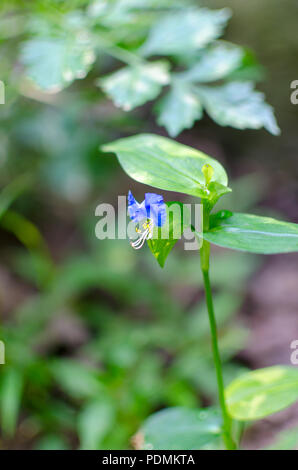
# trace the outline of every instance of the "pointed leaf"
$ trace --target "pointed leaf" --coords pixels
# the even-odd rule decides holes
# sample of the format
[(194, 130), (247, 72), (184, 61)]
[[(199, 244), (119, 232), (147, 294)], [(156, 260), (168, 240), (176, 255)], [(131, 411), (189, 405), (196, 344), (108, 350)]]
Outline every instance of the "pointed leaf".
[(159, 411), (148, 418), (143, 425), (140, 432), (144, 440), (143, 449), (162, 450), (186, 450), (209, 449), (216, 449), (220, 448), (221, 440), (221, 420), (220, 413), (216, 410), (212, 408), (206, 409), (191, 409), (180, 407), (176, 407)]
[(240, 129), (250, 128), (251, 129), (259, 129), (263, 127), (273, 134), (278, 135), (280, 131), (275, 119), (271, 105), (265, 103), (263, 94), (253, 90), (253, 84), (249, 82), (231, 82), (222, 86), (212, 87), (197, 87), (198, 94), (204, 105), (207, 112), (214, 121), (223, 126), (231, 126)]
[(129, 176), (139, 182), (155, 187), (166, 190), (179, 192), (199, 197), (208, 197), (208, 192), (205, 187), (205, 180), (202, 170), (203, 165), (208, 164), (213, 167), (214, 173), (211, 184), (218, 189), (218, 185), (228, 193), (226, 172), (219, 162), (199, 151), (166, 138), (151, 134), (142, 134), (135, 136), (121, 139), (103, 146), (103, 151), (116, 153), (120, 164)]
[(244, 421), (260, 419), (279, 411), (289, 406), (298, 400), (298, 370), (292, 367), (279, 366), (272, 367), (261, 369), (247, 373), (233, 381), (226, 389), (226, 396), (229, 414), (235, 419)]
[(222, 211), (210, 217), (210, 230), (204, 233), (204, 238), (210, 242), (223, 247), (255, 253), (272, 254), (298, 251), (298, 224), (280, 221), (271, 218), (239, 213), (232, 213), (228, 211)]

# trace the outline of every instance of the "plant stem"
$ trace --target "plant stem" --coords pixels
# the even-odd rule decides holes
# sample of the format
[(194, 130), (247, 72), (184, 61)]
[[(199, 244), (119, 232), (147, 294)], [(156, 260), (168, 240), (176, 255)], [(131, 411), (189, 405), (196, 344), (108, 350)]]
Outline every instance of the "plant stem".
[[(232, 450), (236, 448), (236, 445), (233, 440), (231, 431), (232, 421), (227, 411), (224, 393), (224, 384), (223, 379), (222, 366), (218, 344), (216, 319), (215, 318), (213, 303), (212, 293), (209, 276), (210, 243), (203, 239), (203, 244), (200, 251), (201, 261), (201, 268), (203, 276), (207, 308), (209, 317), (213, 357), (216, 371), (219, 401), (222, 413), (223, 423), (223, 439), (227, 449)], [(209, 211), (208, 207), (204, 207), (204, 213), (203, 215), (204, 219), (203, 224), (204, 230), (207, 230), (209, 226)]]

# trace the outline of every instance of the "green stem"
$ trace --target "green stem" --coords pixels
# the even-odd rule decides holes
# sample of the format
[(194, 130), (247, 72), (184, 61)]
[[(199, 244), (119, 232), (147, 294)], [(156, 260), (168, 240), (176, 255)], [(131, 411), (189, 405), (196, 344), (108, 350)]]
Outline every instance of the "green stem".
[[(203, 244), (200, 251), (201, 259), (201, 266), (203, 277), (205, 290), (206, 302), (209, 318), (212, 348), (217, 380), (219, 401), (222, 413), (223, 423), (223, 437), (226, 448), (232, 450), (236, 448), (236, 445), (233, 440), (231, 426), (232, 428), (232, 421), (228, 413), (224, 393), (224, 384), (223, 379), (222, 366), (218, 344), (216, 319), (215, 318), (213, 303), (212, 293), (209, 276), (210, 243), (203, 239)], [(209, 211), (208, 207), (204, 207), (203, 222), (204, 230), (207, 230), (209, 226)]]
[(107, 35), (97, 34), (96, 39), (94, 36), (94, 40), (100, 50), (104, 49), (106, 53), (118, 60), (128, 65), (132, 66), (136, 66), (144, 63), (144, 59), (137, 54), (119, 46), (109, 39)]

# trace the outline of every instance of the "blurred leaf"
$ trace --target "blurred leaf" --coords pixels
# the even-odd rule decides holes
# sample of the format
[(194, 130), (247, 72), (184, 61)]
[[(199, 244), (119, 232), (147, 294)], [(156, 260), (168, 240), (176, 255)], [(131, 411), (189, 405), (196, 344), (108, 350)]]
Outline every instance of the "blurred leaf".
[(254, 209), (262, 199), (266, 197), (267, 192), (269, 189), (269, 181), (266, 175), (259, 173), (251, 173), (239, 177), (233, 180), (231, 184), (233, 190), (231, 193), (227, 194), (225, 198), (220, 200), (216, 206), (218, 211), (222, 209), (223, 211), (227, 206), (233, 212), (245, 212)]
[(265, 450), (298, 450), (298, 427), (294, 427), (296, 428), (282, 430), (277, 436), (274, 441), (274, 443), (264, 449)]
[(157, 97), (163, 86), (169, 83), (169, 65), (165, 62), (159, 61), (161, 62), (155, 62), (147, 63), (126, 67), (102, 79), (97, 82), (112, 99), (117, 106), (122, 107), (126, 112), (149, 101)]
[(216, 81), (224, 78), (237, 68), (240, 64), (244, 53), (242, 49), (232, 44), (223, 42), (224, 43), (219, 42), (205, 49), (202, 53), (195, 65), (185, 72), (180, 74), (180, 78), (187, 81), (196, 82), (205, 82)]
[(183, 450), (216, 449), (220, 448), (221, 422), (220, 413), (216, 410), (211, 408), (207, 409), (190, 409), (178, 407), (163, 410), (156, 413), (148, 418), (143, 425), (140, 432), (144, 441), (142, 448), (148, 450)]
[(18, 370), (7, 366), (7, 370), (3, 371), (1, 383), (0, 407), (1, 411), (1, 426), (4, 434), (10, 437), (14, 436), (20, 406), (21, 402), (23, 386), (23, 374)]
[(78, 432), (80, 440), (80, 448), (84, 450), (95, 450), (102, 449), (102, 442), (108, 431), (112, 429), (114, 425), (115, 415), (114, 405), (108, 400), (97, 400), (86, 404), (79, 414), (78, 419)]
[(148, 38), (142, 48), (143, 55), (182, 55), (198, 49), (204, 46), (221, 35), (226, 24), (231, 15), (229, 9), (214, 10), (191, 8), (185, 8), (174, 12), (170, 12), (159, 20), (152, 28)]
[(80, 40), (79, 35), (72, 34), (59, 37), (38, 37), (29, 40), (23, 44), (21, 59), (22, 63), (26, 66), (26, 72), (28, 77), (33, 80), (38, 87), (47, 92), (57, 92), (77, 78), (84, 78), (95, 58), (94, 52), (88, 39)]
[(242, 81), (252, 81), (257, 82), (265, 79), (265, 75), (264, 68), (259, 64), (254, 53), (250, 49), (244, 48), (246, 49), (242, 49), (244, 54), (242, 58), (240, 66), (235, 70), (231, 71), (228, 78), (229, 80)]
[(212, 184), (217, 184), (228, 192), (226, 172), (219, 162), (199, 151), (166, 138), (152, 134), (139, 134), (139, 135), (118, 140), (107, 145), (103, 146), (103, 151), (116, 153), (119, 161), (125, 172), (132, 178), (139, 182), (161, 189), (185, 193), (199, 197), (209, 197), (210, 191), (206, 192), (205, 185), (205, 179), (201, 168), (206, 164), (212, 165), (214, 172)]
[(186, 407), (193, 408), (198, 405), (198, 399), (197, 394), (195, 389), (187, 380), (180, 379), (174, 375), (168, 379), (167, 378), (163, 380), (163, 391), (166, 401), (169, 405), (174, 407), (181, 406)]
[(66, 393), (77, 399), (84, 399), (99, 396), (103, 390), (103, 386), (100, 381), (98, 372), (87, 365), (84, 365), (74, 360), (61, 359), (53, 361), (51, 368), (52, 373), (55, 380)]
[(22, 175), (3, 188), (0, 194), (0, 219), (14, 201), (16, 199), (28, 188), (33, 179), (28, 175)]
[(199, 97), (202, 101), (207, 112), (215, 122), (223, 126), (231, 126), (240, 129), (250, 128), (251, 129), (259, 129), (263, 127), (269, 131), (272, 135), (278, 135), (280, 131), (274, 116), (272, 107), (265, 102), (263, 94), (253, 90), (253, 84), (249, 82), (231, 82), (222, 86), (210, 87), (202, 86), (197, 88)]
[(30, 250), (34, 250), (39, 251), (43, 254), (47, 255), (48, 253), (46, 245), (44, 240), (39, 230), (32, 222), (27, 219), (22, 215), (12, 210), (8, 210), (2, 217), (0, 223), (3, 228), (10, 232), (14, 234), (24, 246)]
[(156, 106), (156, 111), (158, 115), (158, 124), (165, 127), (171, 137), (177, 136), (183, 129), (192, 127), (195, 121), (201, 118), (203, 113), (202, 105), (197, 95), (192, 90), (190, 85), (182, 81), (178, 80), (174, 81), (170, 91), (168, 92)]
[[(210, 329), (207, 308), (204, 302), (203, 302), (198, 306), (193, 307), (190, 315), (185, 319), (185, 335), (189, 337), (197, 340), (210, 337)], [(221, 292), (214, 295), (214, 306), (218, 327), (224, 326), (229, 319), (240, 309), (243, 299), (243, 298), (235, 293), (225, 292)]]
[(298, 400), (298, 370), (292, 367), (280, 366), (274, 366), (272, 367), (256, 370), (239, 377), (226, 388), (226, 395), (228, 410), (231, 416), (239, 421), (257, 420), (277, 412), (289, 406)]
[(168, 202), (166, 205), (166, 209), (167, 215), (165, 224), (161, 227), (154, 227), (153, 232), (153, 237), (147, 241), (149, 248), (161, 267), (163, 267), (167, 257), (174, 246), (181, 237), (185, 229), (190, 226), (190, 214), (188, 208), (179, 202)]
[(49, 434), (40, 438), (34, 448), (37, 450), (67, 450), (70, 448), (62, 437), (54, 434), (53, 435)]
[(279, 253), (285, 253), (298, 251), (298, 224), (290, 223), (276, 220), (271, 218), (252, 215), (250, 214), (232, 213), (228, 211), (221, 211), (216, 214), (212, 215), (210, 219), (210, 230), (204, 233), (204, 238), (210, 242), (227, 248), (246, 251), (254, 253), (272, 254)]

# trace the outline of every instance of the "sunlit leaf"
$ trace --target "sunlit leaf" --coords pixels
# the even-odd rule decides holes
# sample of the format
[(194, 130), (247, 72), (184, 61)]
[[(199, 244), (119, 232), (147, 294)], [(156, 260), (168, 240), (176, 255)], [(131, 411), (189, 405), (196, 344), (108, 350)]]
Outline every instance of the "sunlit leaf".
[(159, 20), (153, 27), (146, 42), (143, 47), (143, 53), (146, 55), (158, 54), (171, 55), (176, 55), (188, 53), (204, 46), (221, 35), (226, 24), (231, 15), (229, 9), (214, 10), (191, 8), (179, 9), (175, 12), (170, 12)]
[(112, 152), (116, 153), (120, 164), (129, 176), (139, 182), (158, 188), (166, 190), (180, 192), (199, 197), (209, 197), (209, 193), (205, 187), (205, 179), (201, 168), (206, 164), (213, 166), (214, 172), (211, 185), (216, 186), (216, 191), (228, 192), (226, 172), (219, 162), (203, 153), (197, 150), (163, 137), (151, 134), (141, 134), (139, 135), (118, 140), (104, 146), (103, 150), (107, 152)]
[(165, 127), (171, 137), (177, 136), (183, 129), (192, 127), (195, 121), (201, 118), (203, 112), (202, 105), (196, 93), (192, 91), (191, 86), (185, 82), (176, 80), (170, 90), (157, 105), (158, 120), (158, 124)]
[(222, 86), (208, 87), (198, 87), (198, 92), (199, 96), (202, 101), (207, 112), (214, 121), (223, 126), (231, 126), (240, 129), (250, 128), (251, 129), (259, 129), (263, 127), (273, 134), (277, 136), (280, 132), (273, 113), (272, 107), (265, 102), (263, 94), (253, 90), (253, 84), (249, 82), (231, 82)]
[(271, 218), (258, 216), (249, 214), (234, 213), (227, 211), (221, 211), (210, 218), (210, 229), (204, 234), (204, 238), (210, 242), (223, 247), (255, 253), (262, 253), (266, 254), (283, 253), (298, 251), (298, 224), (280, 221)]
[(204, 50), (195, 65), (188, 70), (180, 75), (183, 80), (199, 82), (207, 82), (219, 80), (224, 78), (237, 68), (240, 64), (244, 53), (241, 48), (228, 43), (221, 43), (219, 42)]
[(159, 62), (155, 62), (126, 67), (98, 81), (98, 83), (113, 100), (117, 106), (121, 107), (125, 110), (128, 111), (143, 104), (148, 101), (154, 99), (160, 92), (162, 87), (169, 82), (169, 78), (168, 63), (160, 61)]
[(292, 367), (280, 366), (275, 366), (267, 368), (261, 369), (244, 374), (232, 382), (226, 389), (226, 396), (229, 414), (235, 419), (244, 421), (260, 419), (279, 411), (289, 406), (298, 400), (298, 370)]
[(49, 92), (57, 92), (77, 78), (84, 78), (89, 70), (91, 65), (94, 61), (95, 57), (93, 49), (91, 45), (88, 41), (78, 39), (74, 34), (70, 36), (54, 37), (38, 37), (31, 39), (24, 43), (22, 50), (21, 59), (26, 68), (26, 75), (39, 87), (43, 90)]
[(220, 413), (216, 410), (211, 408), (207, 409), (189, 409), (181, 407), (169, 408), (158, 412), (148, 418), (143, 425), (140, 431), (143, 442), (142, 448), (150, 450), (185, 450), (208, 449), (219, 449), (221, 445), (220, 433), (221, 435), (221, 420)]

